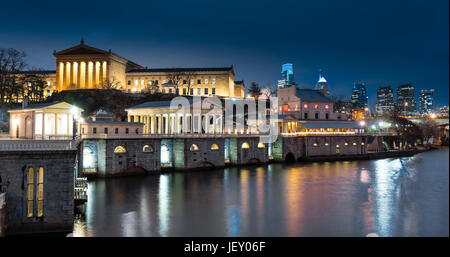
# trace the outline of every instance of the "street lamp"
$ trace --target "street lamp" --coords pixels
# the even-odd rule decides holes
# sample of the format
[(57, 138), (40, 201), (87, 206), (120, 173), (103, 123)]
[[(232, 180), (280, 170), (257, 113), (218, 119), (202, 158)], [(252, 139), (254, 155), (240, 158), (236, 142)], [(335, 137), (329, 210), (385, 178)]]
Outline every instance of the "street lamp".
[(72, 140), (75, 140), (77, 132), (77, 124), (76, 124), (79, 118), (78, 117), (78, 109), (76, 107), (72, 107), (71, 110), (72, 117), (73, 119), (73, 123)]

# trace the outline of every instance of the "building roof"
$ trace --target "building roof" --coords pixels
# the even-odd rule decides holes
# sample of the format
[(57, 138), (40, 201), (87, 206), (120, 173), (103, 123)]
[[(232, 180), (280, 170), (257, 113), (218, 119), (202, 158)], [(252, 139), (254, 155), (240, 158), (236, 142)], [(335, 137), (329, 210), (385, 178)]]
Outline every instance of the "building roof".
[(302, 100), (300, 101), (311, 102), (332, 102), (332, 100), (324, 95), (318, 90), (310, 89), (297, 89), (296, 92), (296, 96)]
[(52, 74), (56, 74), (56, 70), (40, 70), (32, 71), (34, 70), (30, 70), (26, 71), (21, 71), (16, 73), (19, 74), (46, 74), (44, 75)]
[(128, 122), (112, 121), (86, 121), (83, 123), (94, 124), (108, 124), (125, 125), (143, 125), (143, 123), (137, 122)]
[(64, 101), (57, 101), (48, 103), (33, 104), (29, 104), (25, 107), (23, 108), (21, 107), (12, 109), (7, 112), (26, 110), (31, 110), (40, 109), (56, 105), (59, 105), (67, 107), (72, 106), (84, 111), (84, 110), (76, 106), (71, 104)]
[[(134, 106), (127, 108), (128, 109), (133, 109), (152, 108), (157, 108), (170, 107), (171, 105), (171, 100), (167, 100), (169, 101), (151, 101), (147, 102)], [(189, 101), (189, 105), (193, 103), (193, 99), (191, 98), (187, 100)]]
[(308, 121), (306, 122), (302, 122), (299, 124), (306, 128), (364, 128), (355, 122), (341, 121), (343, 122), (335, 121), (328, 121), (318, 122), (312, 121)]
[(36, 109), (38, 109), (54, 105), (61, 103), (60, 101), (56, 101), (56, 102), (45, 103), (35, 104), (29, 104), (25, 107), (23, 108), (21, 107), (12, 109), (9, 111), (19, 110)]
[(160, 68), (140, 69), (133, 69), (126, 72), (128, 73), (148, 73), (169, 72), (190, 72), (211, 71), (233, 71), (233, 66), (229, 66), (231, 67), (213, 67), (193, 68)]

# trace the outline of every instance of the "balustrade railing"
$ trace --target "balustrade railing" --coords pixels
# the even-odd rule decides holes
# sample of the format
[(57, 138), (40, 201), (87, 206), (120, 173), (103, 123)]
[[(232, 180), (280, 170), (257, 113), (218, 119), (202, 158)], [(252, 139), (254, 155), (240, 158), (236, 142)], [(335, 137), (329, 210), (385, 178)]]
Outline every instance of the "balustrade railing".
[(0, 140), (0, 151), (30, 151), (37, 150), (41, 151), (64, 150), (76, 150), (76, 141), (68, 140)]

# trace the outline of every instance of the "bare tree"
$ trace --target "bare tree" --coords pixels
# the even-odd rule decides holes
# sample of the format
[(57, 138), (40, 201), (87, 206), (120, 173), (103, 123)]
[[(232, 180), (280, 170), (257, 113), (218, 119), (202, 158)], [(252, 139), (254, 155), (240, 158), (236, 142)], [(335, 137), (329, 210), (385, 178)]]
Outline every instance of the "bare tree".
[(110, 89), (120, 89), (121, 87), (121, 82), (117, 80), (113, 77), (112, 79), (107, 79), (109, 78), (104, 79), (102, 84), (101, 87), (103, 89), (109, 90)]
[(174, 85), (176, 94), (179, 94), (179, 86), (183, 84), (184, 72), (181, 68), (173, 68), (172, 71), (169, 72), (167, 76), (168, 81)]
[(25, 61), (26, 54), (10, 47), (9, 49), (0, 49), (0, 103), (4, 103), (6, 101), (13, 101), (13, 97), (20, 93), (22, 85), (18, 82), (18, 78), (19, 72), (24, 70), (27, 65)]
[(261, 90), (261, 96), (266, 99), (271, 99), (269, 98), (276, 94), (276, 88), (272, 85), (268, 84), (263, 88)]
[(186, 84), (187, 92), (188, 96), (190, 94), (190, 90), (194, 83), (193, 80), (197, 75), (195, 72), (189, 71), (185, 71), (183, 74), (184, 81), (185, 79), (187, 83)]
[(157, 92), (159, 88), (158, 83), (158, 81), (156, 80), (152, 81), (149, 81), (148, 84), (145, 85), (144, 91), (147, 93), (153, 94)]

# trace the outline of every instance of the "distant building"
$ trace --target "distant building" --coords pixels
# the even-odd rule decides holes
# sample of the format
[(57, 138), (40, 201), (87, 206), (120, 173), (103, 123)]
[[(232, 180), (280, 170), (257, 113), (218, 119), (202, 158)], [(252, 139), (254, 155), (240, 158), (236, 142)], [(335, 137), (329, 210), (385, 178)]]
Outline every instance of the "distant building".
[(449, 114), (449, 106), (442, 106), (441, 108), (440, 106), (438, 110), (439, 114), (439, 115), (443, 116), (447, 116), (448, 118)]
[(319, 79), (315, 87), (315, 89), (319, 91), (326, 96), (329, 96), (329, 85), (327, 81), (324, 76), (320, 75), (319, 74)]
[(364, 84), (365, 83), (359, 84), (357, 84), (355, 83), (352, 90), (351, 102), (353, 108), (364, 108), (368, 107), (368, 97), (366, 92), (366, 88)]
[(24, 104), (21, 108), (9, 110), (10, 116), (10, 138), (31, 139), (71, 139), (73, 135), (74, 117), (81, 117), (81, 112), (84, 110), (66, 102), (51, 102), (53, 103), (33, 104), (28, 105)]
[(379, 87), (377, 91), (377, 92), (376, 115), (380, 116), (386, 114), (394, 112), (395, 109), (394, 96), (393, 90), (391, 86), (386, 86), (388, 87)]
[(278, 87), (283, 87), (292, 85), (294, 82), (294, 73), (293, 64), (287, 63), (282, 65), (281, 78), (278, 82)]
[(409, 84), (401, 85), (400, 84), (397, 88), (397, 97), (396, 108), (398, 113), (405, 115), (415, 115), (417, 110), (416, 105), (416, 103), (414, 93), (414, 85), (410, 83)]
[(235, 71), (233, 65), (225, 67), (173, 68), (149, 68), (142, 66), (116, 54), (110, 50), (103, 50), (84, 44), (83, 39), (79, 45), (53, 53), (56, 59), (56, 70), (44, 71), (27, 71), (19, 72), (20, 76), (37, 73), (44, 74), (47, 87), (44, 96), (48, 96), (55, 92), (67, 90), (80, 90), (107, 89), (111, 87), (130, 93), (141, 93), (155, 91), (165, 94), (177, 93), (181, 95), (194, 96), (210, 96), (244, 98), (245, 84), (241, 81), (235, 81)]
[(427, 90), (421, 90), (420, 94), (419, 95), (419, 110), (420, 114), (427, 114), (433, 111), (433, 101), (434, 89), (431, 89)]
[(279, 111), (280, 114), (291, 114), (300, 120), (347, 120), (347, 115), (339, 112), (335, 112), (333, 100), (323, 95), (320, 91), (312, 89), (299, 89), (294, 86), (290, 86), (292, 87), (280, 88), (277, 91)]

